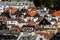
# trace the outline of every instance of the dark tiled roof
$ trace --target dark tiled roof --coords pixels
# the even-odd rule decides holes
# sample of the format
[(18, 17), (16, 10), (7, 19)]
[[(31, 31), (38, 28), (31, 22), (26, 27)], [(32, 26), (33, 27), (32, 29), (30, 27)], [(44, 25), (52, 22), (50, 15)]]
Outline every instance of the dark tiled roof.
[(51, 24), (48, 20), (44, 18), (39, 24), (40, 25), (51, 25)]
[(23, 25), (22, 28), (25, 27), (33, 27), (34, 28), (36, 26), (32, 25)]

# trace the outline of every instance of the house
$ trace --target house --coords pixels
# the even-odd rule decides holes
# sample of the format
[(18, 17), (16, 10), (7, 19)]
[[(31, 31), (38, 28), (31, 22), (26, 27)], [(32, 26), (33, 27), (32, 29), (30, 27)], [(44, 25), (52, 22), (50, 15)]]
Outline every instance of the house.
[(2, 21), (0, 21), (0, 30), (8, 30), (8, 28), (6, 24)]
[(36, 8), (34, 5), (30, 5), (29, 8), (33, 9), (37, 9)]
[(44, 17), (42, 21), (41, 19), (41, 22), (38, 24), (43, 25), (51, 25), (51, 23), (46, 19)]
[[(29, 12), (24, 16), (27, 17), (39, 17), (40, 15), (35, 11), (31, 11)], [(31, 16), (31, 14), (32, 14), (32, 15)]]
[(22, 27), (22, 26), (27, 24), (24, 20), (18, 17), (17, 16), (15, 20), (19, 21), (18, 22), (18, 26), (21, 27)]
[(60, 16), (60, 11), (55, 11), (53, 15), (56, 17)]
[(15, 9), (17, 10), (13, 13), (11, 14), (14, 15), (21, 17), (22, 13), (23, 12), (18, 9)]
[(36, 23), (32, 20), (28, 20), (27, 23), (31, 25), (35, 25)]
[(28, 10), (24, 8), (22, 9), (21, 10), (22, 13), (27, 13), (28, 11)]
[(0, 5), (0, 16), (1, 14), (4, 10), (4, 6), (2, 5)]
[(39, 19), (36, 21), (36, 24), (40, 24), (38, 23), (41, 22), (42, 19), (43, 21), (43, 18), (45, 17), (41, 16), (37, 18)]
[(43, 18), (38, 25), (39, 25), (43, 28), (50, 28), (51, 26), (51, 24), (47, 19)]
[(10, 18), (11, 18), (10, 14), (8, 10), (6, 10), (1, 14), (3, 17)]
[(36, 24), (35, 27), (35, 29), (40, 29), (42, 27)]
[(5, 9), (3, 13), (0, 15), (6, 16), (8, 18), (15, 18), (17, 16), (21, 17), (22, 13), (22, 12), (15, 8), (9, 6), (9, 8)]
[(8, 18), (7, 21), (7, 25), (11, 25), (9, 26), (14, 25), (18, 25), (20, 28), (21, 26), (26, 24), (25, 21), (18, 17), (14, 18)]
[(0, 21), (0, 34), (5, 33), (7, 33), (5, 32), (9, 30), (9, 29), (6, 24), (2, 21)]
[(45, 12), (47, 11), (40, 11), (40, 15), (39, 13), (40, 16), (49, 15)]
[(55, 21), (57, 21), (56, 18), (52, 18), (50, 21), (50, 22), (53, 26), (56, 25), (57, 22)]
[(38, 19), (38, 17), (36, 17), (32, 19), (35, 23)]
[(15, 34), (19, 35), (20, 33), (21, 28), (19, 26), (13, 25), (12, 25), (10, 29), (9, 29), (11, 34)]
[(40, 20), (40, 21), (44, 19), (44, 18), (45, 17), (41, 16), (37, 18)]
[(2, 17), (4, 16), (0, 15), (0, 20), (4, 18)]
[(33, 25), (23, 25), (22, 27), (22, 31), (25, 32), (34, 32), (34, 30), (35, 26)]
[(51, 40), (60, 40), (60, 33), (58, 32), (49, 39)]
[(18, 21), (12, 18), (8, 18), (7, 20), (7, 24), (12, 24), (17, 25), (18, 23)]
[(60, 18), (58, 18), (57, 23), (57, 27), (60, 28)]

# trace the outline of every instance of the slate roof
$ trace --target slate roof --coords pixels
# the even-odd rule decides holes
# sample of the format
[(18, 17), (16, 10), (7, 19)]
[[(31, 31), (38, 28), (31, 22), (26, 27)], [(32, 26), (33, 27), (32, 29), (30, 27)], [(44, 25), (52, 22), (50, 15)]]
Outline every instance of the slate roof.
[(30, 27), (35, 28), (35, 26), (33, 25), (23, 25), (22, 28), (25, 27)]
[(51, 25), (51, 24), (48, 20), (44, 18), (39, 24), (40, 25)]

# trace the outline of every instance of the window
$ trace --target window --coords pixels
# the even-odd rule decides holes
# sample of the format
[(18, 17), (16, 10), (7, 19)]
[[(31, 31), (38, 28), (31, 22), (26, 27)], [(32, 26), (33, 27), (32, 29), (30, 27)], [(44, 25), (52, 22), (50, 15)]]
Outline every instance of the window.
[(40, 38), (40, 40), (43, 40), (43, 38)]
[(11, 23), (16, 23), (16, 21), (11, 21)]
[(1, 0), (4, 1), (9, 1), (7, 0)]
[(13, 21), (10, 22), (13, 23)]
[(0, 10), (2, 10), (1, 8)]

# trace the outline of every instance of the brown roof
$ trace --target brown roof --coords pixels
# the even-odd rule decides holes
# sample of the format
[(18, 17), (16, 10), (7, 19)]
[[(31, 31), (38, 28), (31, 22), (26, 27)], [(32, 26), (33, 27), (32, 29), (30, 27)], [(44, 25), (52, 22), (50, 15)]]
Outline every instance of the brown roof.
[(37, 25), (36, 24), (35, 28), (41, 28), (41, 26)]
[(42, 20), (45, 18), (41, 16), (37, 18), (39, 19), (38, 20), (42, 21)]
[(28, 20), (28, 22), (26, 23), (31, 24), (37, 24), (32, 20)]
[(19, 16), (17, 15), (21, 16), (22, 14), (22, 12), (18, 10), (17, 10), (11, 15), (16, 15)]
[(39, 17), (40, 15), (36, 12), (31, 11), (31, 12), (28, 13), (24, 16), (27, 17)]
[(25, 21), (21, 19), (16, 21), (20, 22), (18, 23), (25, 23)]
[(4, 18), (2, 17), (4, 16), (0, 15), (0, 19)]
[(12, 25), (11, 29), (15, 29), (20, 31), (21, 30), (19, 26)]
[(28, 15), (28, 13), (23, 17), (27, 18), (25, 17), (30, 17), (32, 16)]
[(60, 11), (55, 11), (54, 14), (54, 16), (60, 16)]
[(12, 18), (8, 18), (7, 21), (17, 21), (19, 23), (25, 23), (25, 21), (19, 18), (14, 18), (16, 19)]
[(29, 8), (35, 9), (37, 8), (33, 5), (30, 5)]
[(4, 14), (5, 13), (9, 12), (10, 9), (12, 14), (13, 14), (18, 10), (12, 7), (7, 8), (9, 9), (4, 10)]
[(9, 10), (11, 10), (11, 13), (14, 13), (18, 10), (12, 7), (9, 7)]
[(32, 11), (27, 14), (30, 15), (32, 17), (36, 15), (38, 13), (34, 11)]
[(5, 9), (3, 12), (5, 13), (9, 12), (9, 9)]
[(7, 21), (18, 21), (13, 18), (7, 18)]

